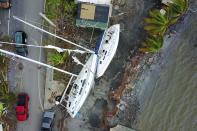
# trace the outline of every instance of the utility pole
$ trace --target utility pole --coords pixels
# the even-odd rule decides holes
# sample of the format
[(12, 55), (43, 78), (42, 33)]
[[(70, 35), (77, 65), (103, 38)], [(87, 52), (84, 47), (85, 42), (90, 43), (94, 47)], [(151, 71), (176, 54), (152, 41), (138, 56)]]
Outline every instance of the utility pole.
[(70, 41), (66, 39), (56, 35), (45, 30), (40, 28), (25, 21), (15, 16), (13, 16), (13, 18), (19, 21), (32, 27), (33, 28), (34, 28), (40, 31), (48, 34), (62, 40), (71, 44), (78, 47), (83, 49), (90, 53), (95, 53), (95, 52), (82, 46)]
[(1, 51), (2, 53), (10, 55), (16, 57), (20, 58), (24, 60), (26, 60), (30, 62), (38, 64), (52, 69), (66, 74), (73, 76), (77, 76), (77, 75), (70, 72), (68, 72), (58, 68), (52, 66), (38, 61), (25, 57), (21, 56), (11, 52), (4, 50), (0, 49), (0, 53)]

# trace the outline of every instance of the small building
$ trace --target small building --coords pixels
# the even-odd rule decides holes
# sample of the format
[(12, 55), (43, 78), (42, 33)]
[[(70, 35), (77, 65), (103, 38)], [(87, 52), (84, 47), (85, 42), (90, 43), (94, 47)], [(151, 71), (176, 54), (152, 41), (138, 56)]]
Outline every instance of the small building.
[(173, 1), (171, 0), (162, 0), (162, 3), (166, 5), (168, 5), (168, 3), (173, 3)]
[(110, 128), (110, 131), (135, 131), (135, 130), (121, 125), (117, 125), (116, 127), (112, 128)]
[(81, 1), (77, 1), (78, 7), (77, 11), (76, 26), (81, 27), (85, 27), (98, 28), (102, 30), (104, 30), (108, 27), (109, 19), (110, 15), (111, 17), (111, 5), (109, 1), (108, 0), (104, 2), (103, 0), (79, 0)]

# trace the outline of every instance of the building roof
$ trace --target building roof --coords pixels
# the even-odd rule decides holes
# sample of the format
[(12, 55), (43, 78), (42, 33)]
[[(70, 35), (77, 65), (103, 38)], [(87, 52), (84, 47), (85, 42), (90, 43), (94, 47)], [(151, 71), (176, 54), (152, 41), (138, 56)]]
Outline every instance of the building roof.
[(80, 17), (81, 19), (85, 19), (94, 20), (96, 7), (95, 5), (81, 4), (81, 10)]
[(87, 3), (100, 4), (110, 5), (111, 1), (112, 0), (76, 0), (77, 3)]
[(90, 27), (103, 29), (107, 28), (109, 19), (110, 10), (110, 6), (108, 5), (98, 5), (83, 3), (79, 3), (78, 6), (77, 14), (76, 25), (82, 27)]
[(116, 127), (112, 128), (110, 128), (110, 131), (135, 131), (135, 130), (121, 125), (117, 125)]
[(169, 3), (173, 3), (173, 1), (171, 0), (162, 0), (162, 3), (166, 5)]

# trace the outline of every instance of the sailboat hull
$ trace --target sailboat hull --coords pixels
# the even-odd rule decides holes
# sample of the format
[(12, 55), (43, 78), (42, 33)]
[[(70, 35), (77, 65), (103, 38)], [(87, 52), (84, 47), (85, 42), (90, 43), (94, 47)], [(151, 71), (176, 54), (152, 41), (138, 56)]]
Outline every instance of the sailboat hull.
[(98, 55), (98, 60), (97, 67), (96, 78), (98, 78), (102, 76), (104, 74), (112, 60), (116, 52), (118, 46), (119, 40), (120, 26), (121, 25), (117, 24), (115, 25), (114, 25), (109, 28), (105, 31), (103, 36), (99, 47), (98, 52), (96, 52)]
[(94, 81), (96, 69), (97, 60), (97, 56), (96, 54), (92, 54), (83, 68), (77, 77), (68, 96), (67, 107), (67, 111), (70, 115), (70, 116), (74, 118), (79, 111), (82, 106), (83, 105), (91, 90), (91, 89), (94, 85)]

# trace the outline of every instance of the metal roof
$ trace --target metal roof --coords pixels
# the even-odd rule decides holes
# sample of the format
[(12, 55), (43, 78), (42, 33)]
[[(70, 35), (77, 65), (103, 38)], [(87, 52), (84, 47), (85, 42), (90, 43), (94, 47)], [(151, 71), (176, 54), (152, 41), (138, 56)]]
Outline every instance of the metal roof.
[(99, 28), (103, 30), (106, 28), (107, 28), (109, 19), (109, 15), (111, 14), (110, 10), (110, 6), (108, 5), (97, 5), (85, 3), (79, 3), (78, 6), (76, 22), (76, 25), (80, 27), (88, 27)]

